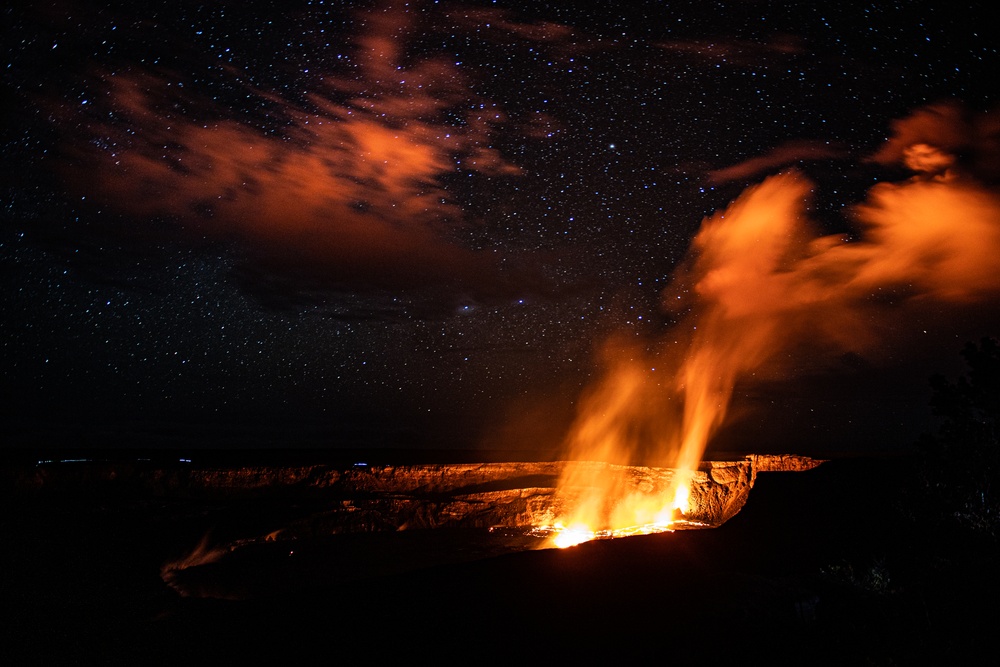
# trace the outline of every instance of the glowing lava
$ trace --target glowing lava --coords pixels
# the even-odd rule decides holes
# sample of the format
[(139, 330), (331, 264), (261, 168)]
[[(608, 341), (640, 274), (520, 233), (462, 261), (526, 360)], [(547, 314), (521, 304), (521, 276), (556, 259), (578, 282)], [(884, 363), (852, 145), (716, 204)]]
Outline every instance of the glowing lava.
[[(566, 548), (597, 539), (608, 539), (673, 531), (677, 526), (692, 527), (704, 527), (700, 522), (690, 520), (685, 516), (691, 512), (690, 495), (690, 486), (692, 475), (686, 471), (678, 471), (671, 492), (660, 494), (637, 491), (620, 498), (611, 512), (611, 517), (605, 521), (605, 527), (595, 528), (593, 521), (601, 521), (595, 514), (595, 499), (602, 498), (602, 494), (588, 493), (577, 506), (569, 522), (557, 521), (551, 525), (537, 527), (530, 532), (534, 536), (548, 538), (552, 547)], [(664, 503), (665, 499), (671, 497), (672, 492), (673, 503)]]

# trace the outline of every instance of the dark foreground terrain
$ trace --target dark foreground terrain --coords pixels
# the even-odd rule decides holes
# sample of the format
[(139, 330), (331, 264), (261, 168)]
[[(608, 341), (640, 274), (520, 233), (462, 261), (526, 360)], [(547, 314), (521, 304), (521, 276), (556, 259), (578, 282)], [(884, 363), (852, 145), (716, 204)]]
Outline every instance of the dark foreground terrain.
[(26, 463), (9, 463), (4, 472), (0, 592), (6, 620), (1, 631), (5, 664), (296, 664), (308, 662), (370, 664), (429, 658), (436, 663), (527, 663), (640, 659), (679, 664), (779, 663), (784, 664), (968, 664), (992, 657), (1000, 580), (995, 542), (972, 530), (921, 520), (922, 505), (913, 486), (914, 464), (908, 459), (840, 459), (805, 472), (760, 475), (743, 510), (719, 528), (593, 542), (564, 550), (528, 550), (524, 535), (505, 535), (474, 528), (415, 530), (341, 535), (317, 534), (257, 545), (214, 562), (179, 572), (185, 592), (216, 597), (182, 596), (162, 579), (162, 565), (185, 556), (208, 535), (206, 546), (229, 543), (268, 525), (281, 525), (312, 501), (307, 497), (250, 494), (205, 498), (168, 488), (160, 492), (80, 482), (40, 492), (23, 490)]

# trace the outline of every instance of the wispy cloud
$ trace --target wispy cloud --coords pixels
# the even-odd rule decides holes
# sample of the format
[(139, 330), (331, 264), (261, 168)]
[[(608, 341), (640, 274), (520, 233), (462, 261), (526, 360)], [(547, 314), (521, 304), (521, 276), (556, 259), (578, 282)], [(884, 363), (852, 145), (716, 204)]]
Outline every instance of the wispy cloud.
[(801, 39), (793, 35), (778, 34), (765, 41), (740, 40), (731, 38), (663, 41), (654, 44), (660, 49), (715, 64), (726, 64), (736, 66), (762, 66), (775, 57), (785, 57), (804, 53), (805, 49)]
[(846, 152), (841, 148), (828, 142), (802, 140), (785, 142), (767, 153), (724, 168), (711, 171), (707, 175), (708, 182), (718, 184), (754, 178), (773, 170), (807, 161), (841, 157)]

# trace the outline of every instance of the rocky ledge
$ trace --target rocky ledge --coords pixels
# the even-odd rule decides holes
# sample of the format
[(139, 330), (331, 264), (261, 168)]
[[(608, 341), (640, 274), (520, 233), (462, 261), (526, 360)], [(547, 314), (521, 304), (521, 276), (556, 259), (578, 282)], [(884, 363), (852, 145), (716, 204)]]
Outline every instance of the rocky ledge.
[[(207, 502), (248, 500), (302, 503), (309, 511), (263, 537), (272, 540), (356, 532), (437, 528), (524, 528), (552, 523), (584, 488), (569, 489), (557, 494), (555, 487), (561, 476), (575, 468), (580, 479), (613, 478), (624, 489), (649, 495), (666, 494), (676, 473), (673, 469), (641, 466), (623, 466), (596, 462), (560, 461), (454, 464), (327, 466), (200, 467), (190, 466), (156, 467), (140, 464), (112, 464), (40, 465), (19, 475), (14, 486), (18, 496), (107, 495)], [(693, 478), (687, 526), (714, 527), (724, 523), (742, 508), (759, 472), (804, 471), (822, 462), (802, 456), (751, 455), (735, 461), (704, 461)]]

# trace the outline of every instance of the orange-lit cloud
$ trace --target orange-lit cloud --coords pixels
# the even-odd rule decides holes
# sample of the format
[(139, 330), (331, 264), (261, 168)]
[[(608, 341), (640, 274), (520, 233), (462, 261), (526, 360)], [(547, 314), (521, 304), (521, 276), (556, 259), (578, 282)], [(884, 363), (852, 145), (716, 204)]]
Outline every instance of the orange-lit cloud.
[(655, 45), (664, 50), (697, 58), (714, 63), (722, 63), (735, 66), (745, 66), (762, 67), (769, 58), (799, 54), (805, 51), (800, 38), (787, 34), (778, 34), (765, 41), (738, 40), (734, 39), (708, 40), (677, 40), (660, 42)]
[(454, 24), (464, 29), (474, 30), (479, 38), (494, 41), (507, 41), (509, 35), (532, 42), (555, 43), (563, 44), (574, 36), (574, 30), (568, 26), (550, 21), (524, 22), (513, 19), (508, 11), (496, 8), (481, 8), (465, 7), (460, 9), (449, 11), (448, 16)]
[(902, 164), (915, 171), (939, 172), (955, 164), (960, 168), (970, 172), (981, 180), (995, 182), (1000, 179), (1000, 114), (996, 109), (984, 112), (975, 112), (956, 101), (933, 104), (916, 110), (908, 116), (892, 122), (892, 135), (870, 159), (881, 164)]
[(411, 18), (403, 12), (388, 11), (363, 14), (364, 32), (357, 38), (354, 61), (358, 75), (349, 79), (327, 78), (325, 88), (294, 104), (276, 95), (247, 91), (270, 111), (266, 122), (241, 121), (173, 85), (168, 75), (128, 74), (107, 77), (107, 101), (89, 127), (90, 139), (71, 148), (73, 181), (91, 200), (141, 219), (158, 216), (174, 220), (195, 236), (241, 240), (256, 259), (314, 284), (403, 288), (414, 285), (464, 283), (472, 290), (501, 282), (493, 259), (462, 246), (457, 237), (469, 221), (443, 185), (446, 175), (468, 171), (491, 176), (514, 176), (521, 172), (489, 145), (496, 128), (507, 120), (499, 107), (485, 99), (473, 98), (453, 63), (432, 59), (404, 62), (401, 46)]
[(731, 166), (709, 172), (707, 178), (709, 182), (719, 184), (756, 177), (780, 167), (808, 160), (818, 160), (839, 157), (843, 155), (844, 150), (827, 142), (801, 140), (786, 142), (776, 147), (764, 155), (752, 158)]

